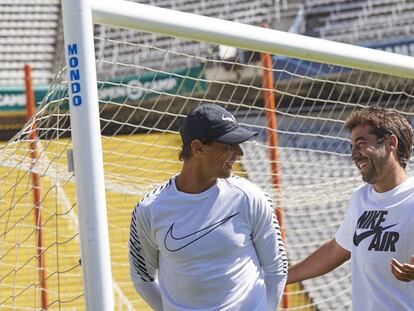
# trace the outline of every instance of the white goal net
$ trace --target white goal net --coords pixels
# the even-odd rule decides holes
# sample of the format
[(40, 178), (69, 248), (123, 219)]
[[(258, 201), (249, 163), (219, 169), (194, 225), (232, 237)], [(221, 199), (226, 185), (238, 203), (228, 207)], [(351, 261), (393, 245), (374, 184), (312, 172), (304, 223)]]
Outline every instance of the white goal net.
[[(115, 306), (116, 310), (150, 310), (135, 291), (130, 281), (127, 247), (131, 211), (140, 197), (178, 172), (180, 168), (178, 157), (181, 142), (178, 131), (185, 114), (200, 103), (215, 103), (231, 111), (241, 125), (258, 132), (257, 138), (243, 144), (244, 156), (234, 172), (252, 180), (273, 196), (283, 212), (289, 261), (293, 263), (303, 258), (324, 241), (333, 237), (343, 217), (351, 191), (362, 180), (350, 161), (348, 133), (343, 129), (343, 122), (350, 112), (365, 106), (377, 105), (400, 110), (411, 122), (414, 114), (414, 80), (396, 75), (360, 70), (328, 63), (323, 58), (319, 62), (273, 54), (271, 71), (274, 82), (272, 90), (263, 88), (263, 66), (258, 52), (152, 33), (95, 24), (95, 49), (108, 221)], [(61, 68), (36, 114), (14, 138), (3, 145), (0, 154), (0, 310), (39, 310), (41, 289), (36, 242), (37, 233), (41, 228), (44, 241), (42, 251), (45, 262), (47, 302), (50, 310), (85, 310), (79, 240), (78, 213), (74, 174), (71, 170), (72, 131), (69, 113), (67, 69), (62, 61)], [(291, 286), (288, 286), (288, 310), (345, 310), (351, 308), (351, 280), (349, 263), (328, 275)], [(39, 174), (41, 182), (41, 225), (36, 227), (31, 177), (33, 173)], [(275, 97), (277, 128), (269, 128), (263, 96), (267, 90)], [(38, 157), (33, 161), (30, 155), (30, 134), (36, 124)], [(278, 161), (280, 185), (272, 184), (271, 161)], [(268, 146), (269, 132), (277, 132), (278, 146)], [(271, 159), (269, 155), (270, 148), (278, 148), (278, 159)]]

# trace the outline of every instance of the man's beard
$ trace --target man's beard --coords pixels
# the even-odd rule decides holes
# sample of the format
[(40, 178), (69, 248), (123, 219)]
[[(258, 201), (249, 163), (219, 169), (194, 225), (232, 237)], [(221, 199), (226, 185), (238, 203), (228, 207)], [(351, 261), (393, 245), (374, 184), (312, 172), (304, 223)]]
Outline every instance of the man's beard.
[(380, 154), (370, 158), (367, 164), (367, 169), (365, 173), (361, 172), (362, 178), (363, 181), (367, 183), (372, 184), (376, 183), (381, 176), (383, 172), (383, 169), (388, 160), (388, 159), (385, 153)]

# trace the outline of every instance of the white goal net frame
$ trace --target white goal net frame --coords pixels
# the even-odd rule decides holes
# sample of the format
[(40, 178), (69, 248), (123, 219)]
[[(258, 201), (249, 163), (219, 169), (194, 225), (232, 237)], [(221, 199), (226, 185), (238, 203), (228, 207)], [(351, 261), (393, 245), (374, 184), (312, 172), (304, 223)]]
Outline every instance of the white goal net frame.
[[(11, 172), (14, 167), (23, 172), (35, 172), (54, 182), (45, 195), (53, 193), (56, 204), (66, 206), (52, 217), (70, 219), (65, 226), (75, 227), (76, 234), (67, 239), (67, 244), (79, 238), (81, 258), (79, 265), (59, 270), (59, 263), (47, 279), (60, 287), (51, 290), (51, 308), (64, 306), (84, 295), (86, 310), (96, 310), (133, 309), (133, 305), (122, 290), (126, 285), (113, 282), (110, 235), (111, 223), (108, 219), (108, 192), (121, 192), (138, 197), (162, 182), (157, 178), (152, 179), (151, 174), (163, 176), (178, 165), (177, 127), (189, 108), (204, 102), (215, 102), (230, 109), (242, 125), (259, 131), (259, 139), (246, 144), (245, 156), (237, 173), (248, 177), (269, 192), (275, 192), (270, 163), (277, 160), (281, 170), (280, 196), (273, 194), (286, 217), (286, 239), (289, 261), (294, 262), (302, 258), (335, 232), (345, 210), (328, 219), (329, 211), (344, 207), (350, 191), (360, 182), (358, 172), (352, 171), (349, 157), (342, 147), (350, 141), (340, 129), (348, 112), (364, 106), (379, 104), (402, 111), (410, 119), (413, 115), (414, 59), (410, 57), (223, 20), (120, 0), (63, 0), (62, 5), (66, 61), (37, 114), (3, 149), (0, 165), (9, 168), (5, 176), (13, 176), (15, 184), (28, 182)], [(289, 304), (291, 310), (324, 310), (331, 307), (340, 295), (345, 297), (337, 308), (349, 307), (350, 283), (349, 270), (330, 278), (304, 282), (300, 287), (289, 289), (289, 296), (299, 295), (304, 297), (300, 305)], [(168, 58), (183, 58), (182, 64), (190, 64), (195, 58), (202, 66), (193, 71), (180, 65), (175, 71), (152, 67), (148, 55), (132, 57), (129, 64), (117, 59), (108, 61), (104, 52), (98, 56), (97, 50), (107, 45), (135, 49), (141, 44)], [(20, 279), (10, 277), (27, 268), (34, 257), (18, 263), (16, 252), (14, 266), (3, 261), (0, 279), (15, 286), (0, 302), (17, 308), (19, 297), (40, 289), (37, 277), (16, 289)], [(169, 45), (170, 51), (157, 46), (156, 42), (128, 42), (128, 31), (118, 41), (110, 38), (111, 28), (104, 37), (94, 35), (105, 27), (153, 34), (156, 39), (174, 38)], [(60, 292), (63, 281), (63, 271), (82, 271), (83, 291), (65, 300)], [(4, 221), (2, 238), (4, 243), (0, 255), (5, 259), (33, 236), (24, 238), (10, 246), (9, 232), (28, 217), (25, 213), (19, 220)], [(19, 148), (28, 141), (33, 122), (37, 124), (39, 133), (39, 157), (35, 164)], [(22, 203), (20, 199), (8, 199), (14, 188), (4, 181), (0, 192), (3, 203), (0, 215), (11, 215)], [(133, 101), (151, 96), (151, 105), (140, 107), (142, 116), (136, 121), (124, 111), (138, 109)], [(274, 89), (267, 89), (255, 80), (264, 71), (270, 70), (276, 81)], [(255, 53), (275, 54), (273, 68), (264, 68), (259, 61), (253, 61)], [(123, 135), (129, 126), (131, 133), (144, 133), (142, 140), (123, 148)], [(124, 170), (143, 163), (152, 163), (138, 169), (143, 172), (136, 186)], [(260, 98), (265, 91), (273, 93), (278, 100), (274, 111), (265, 106)], [(130, 69), (139, 68), (149, 75), (145, 83), (131, 78)], [(55, 152), (52, 157), (45, 151), (60, 134), (71, 139), (55, 146)], [(74, 180), (76, 185), (76, 202), (69, 202), (64, 191)], [(201, 43), (192, 53), (180, 49), (180, 40)], [(266, 140), (269, 131), (278, 132), (280, 146), (268, 146)], [(143, 153), (139, 162), (134, 164), (134, 145), (147, 150), (154, 148), (159, 151)], [(207, 47), (217, 47), (215, 58), (197, 55), (198, 49)], [(279, 128), (270, 128), (265, 119), (265, 113), (276, 114)], [(105, 152), (102, 144), (105, 139), (111, 140), (115, 147), (104, 162)], [(191, 84), (185, 94), (163, 91), (169, 86), (176, 91), (187, 83)], [(122, 67), (126, 74), (122, 77), (110, 73), (109, 66)], [(245, 51), (244, 60), (233, 54), (229, 59), (224, 51)], [(278, 148), (279, 159), (268, 159), (268, 150)], [(73, 153), (74, 173), (66, 171), (65, 162), (70, 162)], [(153, 118), (149, 114), (168, 117), (167, 125)], [(45, 255), (56, 245), (66, 245), (58, 241), (45, 246)], [(164, 134), (152, 141), (144, 134), (155, 132)], [(108, 161), (113, 165), (110, 171), (104, 171)], [(56, 223), (56, 233), (66, 230)], [(27, 185), (23, 197), (29, 196), (30, 191)], [(313, 240), (300, 240), (305, 236), (313, 236)], [(213, 87), (218, 97), (210, 97)], [(335, 282), (344, 282), (344, 287), (337, 287)], [(118, 101), (117, 96), (133, 99)], [(106, 81), (101, 71), (109, 73)], [(58, 281), (53, 280), (55, 275), (62, 275)], [(112, 133), (106, 139), (102, 132)], [(302, 218), (310, 225), (303, 226)], [(325, 225), (316, 225), (323, 220)], [(55, 252), (49, 256), (60, 256)]]

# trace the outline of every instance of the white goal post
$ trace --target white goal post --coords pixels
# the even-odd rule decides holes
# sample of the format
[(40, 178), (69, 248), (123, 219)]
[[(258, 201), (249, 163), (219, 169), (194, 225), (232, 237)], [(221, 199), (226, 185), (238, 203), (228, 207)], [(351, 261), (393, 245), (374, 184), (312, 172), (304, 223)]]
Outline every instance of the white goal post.
[[(280, 162), (292, 170), (285, 179), (291, 181), (292, 192), (283, 193), (284, 203), (292, 205), (291, 219), (303, 216), (303, 211), (296, 207), (305, 203), (318, 205), (323, 199), (322, 207), (306, 218), (317, 218), (332, 201), (346, 199), (349, 190), (360, 177), (346, 171), (337, 183), (331, 181), (338, 176), (331, 174), (328, 181), (322, 172), (327, 164), (337, 165), (339, 175), (350, 162), (337, 163), (337, 158), (345, 158), (344, 153), (329, 145), (332, 139), (347, 144), (347, 138), (335, 132), (348, 110), (371, 104), (371, 100), (381, 100), (412, 117), (413, 109), (408, 107), (413, 103), (414, 58), (406, 56), (298, 35), (229, 21), (119, 0), (62, 0), (63, 19), (67, 77), (65, 81), (57, 81), (58, 86), (51, 92), (67, 87), (70, 116), (70, 130), (60, 122), (44, 121), (64, 118), (65, 110), (47, 114), (45, 109), (39, 111), (40, 131), (46, 134), (49, 127), (58, 134), (39, 136), (46, 141), (59, 137), (61, 125), (64, 136), (69, 130), (73, 149), (82, 272), (86, 310), (114, 310), (112, 263), (110, 252), (110, 236), (108, 228), (107, 197), (105, 193), (109, 188), (135, 194), (134, 185), (128, 186), (120, 181), (124, 172), (105, 175), (101, 121), (115, 124), (122, 121), (105, 119), (101, 116), (105, 109), (99, 107), (98, 102), (118, 106), (117, 100), (98, 97), (98, 91), (105, 92), (105, 87), (98, 89), (104, 82), (97, 79), (97, 66), (111, 65), (111, 60), (98, 63), (95, 44), (112, 44), (114, 40), (105, 38), (98, 42), (94, 35), (94, 24), (105, 25), (216, 45), (228, 46), (247, 51), (262, 52), (289, 58), (295, 58), (310, 68), (309, 62), (325, 63), (331, 71), (320, 75), (322, 64), (315, 75), (309, 73), (310, 69), (294, 72), (287, 67), (272, 70), (280, 79), (281, 90), (268, 90), (282, 98), (283, 107), (278, 110), (285, 118), (279, 133), (285, 135), (286, 148)], [(121, 79), (108, 78), (110, 86), (127, 86), (132, 95), (151, 92), (157, 96), (150, 104), (155, 106), (163, 95), (186, 102), (214, 101), (237, 108), (239, 123), (261, 130), (261, 137), (267, 128), (257, 120), (269, 110), (255, 100), (266, 89), (253, 80), (245, 82), (234, 67), (260, 72), (266, 69), (254, 63), (211, 59), (177, 49), (173, 54), (188, 60), (199, 58), (200, 63), (216, 62), (228, 66), (220, 72), (227, 77), (234, 72), (233, 80), (214, 81), (214, 75), (191, 77), (188, 69), (169, 75), (161, 69), (150, 68), (149, 72), (167, 78), (158, 80), (152, 75), (145, 86), (127, 83)], [(46, 153), (41, 152), (42, 158), (38, 169), (23, 165), (27, 159), (11, 147), (27, 140), (28, 126), (10, 143), (0, 157), (1, 167), (17, 167), (19, 171), (37, 170), (44, 175), (62, 181), (67, 176), (61, 166), (64, 156), (60, 149), (56, 156), (48, 158)], [(267, 152), (266, 142), (253, 142), (245, 153), (252, 161), (243, 162), (243, 174), (254, 180), (266, 175), (257, 168), (267, 165), (270, 160), (259, 157), (259, 150)], [(207, 94), (211, 85), (218, 85), (218, 94), (215, 100), (204, 95), (195, 96), (194, 86), (186, 95), (164, 92), (160, 84), (184, 85), (186, 79), (199, 85), (207, 84), (202, 90)], [(122, 125), (134, 127), (132, 133), (154, 130), (176, 135), (178, 130), (169, 126), (157, 127), (161, 120), (154, 121), (153, 128), (148, 127), (145, 116), (139, 125), (133, 124), (127, 116)], [(326, 139), (312, 141), (315, 153), (333, 155), (334, 159), (308, 161), (306, 137)], [(231, 90), (226, 98), (223, 89), (229, 86), (255, 93), (246, 99), (242, 96), (236, 100)], [(117, 152), (118, 145), (110, 155), (117, 158), (125, 171), (129, 169), (129, 162), (123, 162), (123, 156), (132, 153), (132, 148)], [(157, 46), (150, 42), (129, 44), (127, 32), (116, 44), (123, 44), (134, 49), (141, 44), (157, 50)], [(23, 270), (26, 263), (17, 268), (7, 263), (7, 271), (0, 275), (2, 280)], [(176, 124), (187, 110), (177, 109), (166, 112)], [(290, 250), (316, 246), (309, 242), (295, 241)], [(18, 290), (13, 289), (12, 298), (0, 296), (5, 302), (17, 305)], [(177, 147), (168, 141), (162, 147), (162, 152), (177, 152)], [(310, 295), (312, 306), (330, 299), (316, 295)], [(3, 232), (3, 241), (9, 241), (7, 233), (15, 227), (10, 220)], [(114, 67), (120, 64), (125, 69), (139, 66), (114, 59)], [(2, 253), (4, 258), (23, 243), (16, 242)], [(151, 143), (158, 148), (163, 144), (157, 140), (150, 143), (143, 138), (142, 144), (146, 149)], [(150, 170), (161, 174), (157, 167), (149, 167), (143, 174), (144, 183)], [(160, 111), (144, 106), (141, 111), (160, 115)], [(159, 155), (148, 153), (141, 157), (148, 162)], [(56, 183), (49, 189), (63, 189), (66, 183)], [(300, 163), (310, 174), (304, 174), (294, 165)], [(134, 105), (126, 100), (120, 104), (132, 110)], [(358, 70), (364, 73), (351, 74), (342, 67)], [(11, 190), (4, 191), (0, 188), (0, 198), (4, 199)], [(11, 202), (6, 210), (10, 213), (18, 203)], [(318, 289), (329, 285), (313, 284), (309, 286)], [(63, 299), (57, 298), (51, 302), (64, 305)], [(297, 91), (305, 84), (310, 85), (309, 90)], [(160, 51), (161, 56), (169, 57), (169, 51)], [(296, 232), (307, 229), (291, 225)], [(289, 76), (293, 82), (287, 82), (280, 76)], [(60, 273), (57, 267), (48, 279)], [(172, 82), (171, 76), (178, 77), (181, 82)], [(119, 295), (123, 297), (121, 286), (116, 286)], [(75, 240), (75, 234), (67, 240), (67, 244)], [(82, 296), (81, 292), (70, 299), (75, 300)], [(339, 77), (342, 72), (346, 72), (346, 80)], [(337, 194), (332, 189), (347, 189)], [(297, 158), (290, 159), (293, 148)], [(25, 294), (29, 285), (19, 292)], [(337, 218), (329, 226), (337, 225)], [(151, 185), (157, 184), (158, 180), (153, 179)], [(1, 179), (0, 186), (8, 184)], [(17, 277), (10, 282), (19, 283)], [(114, 138), (119, 130), (113, 130)], [(321, 148), (324, 143), (328, 145), (326, 149)], [(23, 241), (29, 240), (30, 232)], [(44, 248), (46, 254), (51, 246)], [(316, 190), (311, 185), (317, 182)], [(293, 119), (302, 120), (294, 124)], [(27, 189), (23, 197), (29, 196)], [(49, 245), (60, 245), (58, 241)], [(335, 108), (338, 102), (342, 108)], [(316, 126), (314, 120), (321, 120)], [(292, 255), (290, 260), (298, 260)], [(307, 198), (306, 193), (313, 193)]]

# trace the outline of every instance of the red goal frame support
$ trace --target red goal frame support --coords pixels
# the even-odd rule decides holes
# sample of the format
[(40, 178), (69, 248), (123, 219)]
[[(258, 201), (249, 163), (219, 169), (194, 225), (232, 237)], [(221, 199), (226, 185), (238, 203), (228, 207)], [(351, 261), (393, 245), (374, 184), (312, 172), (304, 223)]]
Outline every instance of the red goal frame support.
[[(277, 130), (276, 107), (274, 92), (273, 93), (274, 87), (272, 56), (268, 53), (261, 53), (261, 58), (263, 69), (263, 95), (267, 126), (267, 135), (269, 150), (269, 155), (271, 167), (271, 176), (272, 184), (276, 192), (275, 213), (280, 226), (283, 241), (286, 247), (286, 238), (284, 219), (281, 204), (281, 171), (279, 163), (278, 137)], [(288, 308), (289, 304), (288, 290), (286, 285), (282, 300), (282, 307), (286, 309)], [(268, 24), (262, 24), (262, 27), (268, 28)]]
[[(36, 230), (36, 249), (40, 284), (41, 298), (41, 306), (42, 310), (47, 310), (48, 303), (47, 294), (46, 278), (44, 250), (41, 211), (41, 183), (39, 174), (32, 171), (30, 173), (32, 181), (32, 185), (34, 204), (34, 214)], [(28, 121), (35, 115), (35, 103), (34, 92), (32, 82), (32, 68), (28, 65), (24, 65), (25, 81), (26, 109), (26, 115)], [(38, 157), (37, 144), (37, 133), (34, 119), (31, 125), (29, 136), (31, 163), (31, 169), (35, 165)]]

